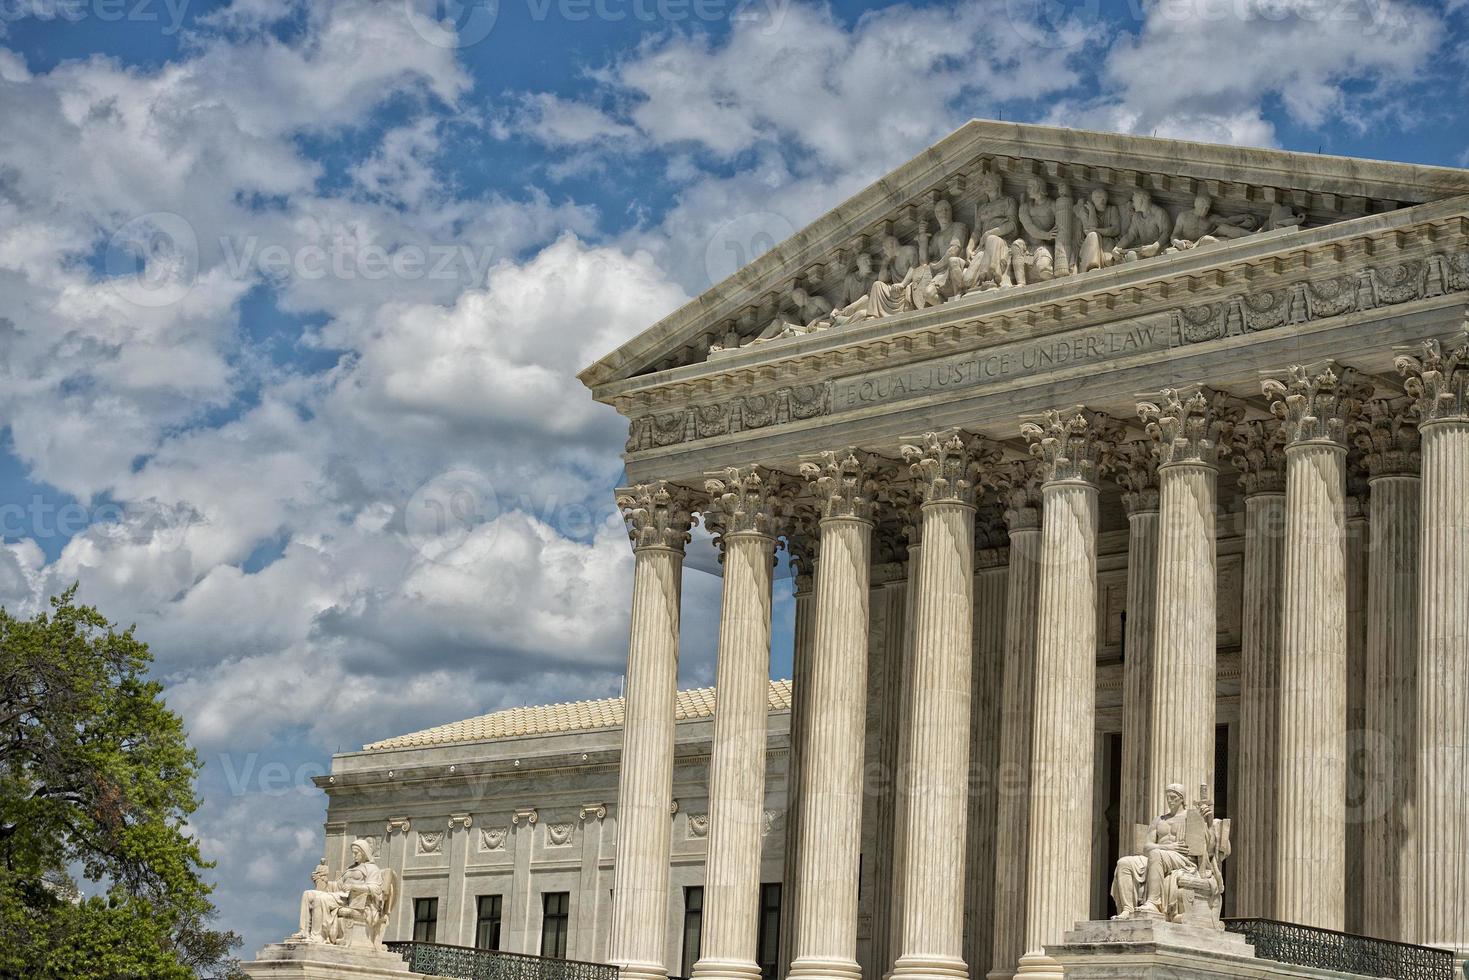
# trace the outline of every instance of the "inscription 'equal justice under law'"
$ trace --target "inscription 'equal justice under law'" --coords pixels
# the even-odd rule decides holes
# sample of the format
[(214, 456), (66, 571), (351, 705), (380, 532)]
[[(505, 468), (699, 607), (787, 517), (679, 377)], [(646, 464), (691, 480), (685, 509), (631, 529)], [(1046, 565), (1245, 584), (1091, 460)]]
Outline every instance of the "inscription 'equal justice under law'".
[(1138, 322), (1124, 329), (1113, 328), (1062, 339), (1048, 338), (986, 351), (978, 351), (893, 370), (870, 373), (836, 382), (832, 409), (840, 410), (916, 397), (934, 391), (967, 387), (1015, 375), (1093, 361), (1179, 343), (1167, 322)]

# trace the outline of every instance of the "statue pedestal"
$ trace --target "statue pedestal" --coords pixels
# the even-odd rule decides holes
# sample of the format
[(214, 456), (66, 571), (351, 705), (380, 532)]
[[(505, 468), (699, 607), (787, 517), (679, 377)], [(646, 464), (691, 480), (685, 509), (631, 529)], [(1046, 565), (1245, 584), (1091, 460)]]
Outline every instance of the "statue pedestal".
[(1289, 965), (1257, 959), (1252, 948), (1242, 935), (1222, 931), (1215, 927), (1145, 918), (1122, 921), (1095, 921), (1082, 923), (1066, 934), (1062, 945), (1046, 946), (1046, 954), (1063, 966), (1067, 980), (1221, 980), (1225, 978), (1348, 978), (1356, 975)]
[(395, 953), (358, 946), (354, 947), (287, 941), (268, 945), (260, 950), (255, 961), (243, 963), (243, 970), (253, 980), (420, 980), (427, 975), (411, 972), (402, 956)]

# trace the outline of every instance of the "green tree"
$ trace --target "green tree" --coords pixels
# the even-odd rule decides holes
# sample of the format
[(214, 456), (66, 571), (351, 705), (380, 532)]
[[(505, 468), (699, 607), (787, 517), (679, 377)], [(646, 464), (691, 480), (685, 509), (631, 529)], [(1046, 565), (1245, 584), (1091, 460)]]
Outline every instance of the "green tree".
[[(164, 705), (161, 685), (146, 678), (152, 655), (131, 629), (119, 631), (94, 608), (74, 603), (76, 586), (51, 601), (51, 611), (23, 620), (0, 608), (0, 861), (0, 976), (42, 980), (188, 980), (197, 976), (242, 976), (228, 954), (240, 942), (233, 933), (209, 929), (215, 911), (203, 873), (209, 869), (185, 824), (199, 804), (193, 787), (201, 764), (187, 740), (181, 719)], [(76, 878), (89, 882), (82, 898)]]

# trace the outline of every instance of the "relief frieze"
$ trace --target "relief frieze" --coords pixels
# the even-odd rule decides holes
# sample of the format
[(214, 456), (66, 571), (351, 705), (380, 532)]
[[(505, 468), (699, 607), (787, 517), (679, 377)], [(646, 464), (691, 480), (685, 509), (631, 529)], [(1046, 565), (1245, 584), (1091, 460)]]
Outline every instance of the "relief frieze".
[(1281, 285), (1059, 335), (1035, 337), (904, 366), (870, 371), (816, 384), (794, 385), (755, 395), (742, 395), (633, 418), (626, 451), (637, 452), (924, 397), (943, 391), (979, 388), (1011, 378), (1091, 364), (1099, 365), (1135, 354), (1207, 342), (1469, 290), (1469, 250), (1458, 250), (1313, 280)]

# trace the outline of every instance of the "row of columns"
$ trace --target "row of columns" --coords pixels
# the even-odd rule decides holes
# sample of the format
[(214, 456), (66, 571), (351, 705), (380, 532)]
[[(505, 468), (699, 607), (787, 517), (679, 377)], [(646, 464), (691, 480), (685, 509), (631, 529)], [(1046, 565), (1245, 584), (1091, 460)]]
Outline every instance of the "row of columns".
[[(1003, 463), (998, 445), (961, 432), (930, 433), (900, 448), (918, 504), (910, 556), (911, 649), (896, 813), (893, 978), (958, 978), (988, 967), (990, 976), (1061, 977), (1044, 950), (1089, 913), (1096, 653), (1096, 560), (1099, 478), (1110, 470), (1124, 489), (1130, 528), (1122, 826), (1151, 818), (1168, 782), (1212, 786), (1216, 684), (1215, 521), (1219, 456), (1234, 453), (1246, 510), (1237, 894), (1240, 912), (1337, 929), (1345, 924), (1347, 697), (1345, 475), (1349, 441), (1361, 450), (1371, 477), (1370, 601), (1363, 708), (1368, 730), (1386, 742), (1366, 780), (1383, 811), (1362, 837), (1367, 880), (1393, 883), (1363, 901), (1365, 931), (1462, 943), (1459, 906), (1469, 892), (1469, 794), (1465, 794), (1465, 700), (1469, 690), (1469, 414), (1469, 339), (1447, 354), (1435, 343), (1397, 359), (1409, 398), (1359, 411), (1371, 392), (1351, 372), (1296, 367), (1263, 385), (1276, 418), (1244, 423), (1240, 404), (1206, 388), (1172, 390), (1138, 407), (1150, 441), (1128, 447), (1115, 420), (1081, 407), (1022, 425), (1034, 464)], [(778, 536), (794, 537), (795, 495), (815, 502), (802, 549), (815, 559), (812, 645), (798, 738), (792, 978), (856, 978), (859, 834), (862, 805), (872, 529), (898, 473), (894, 462), (854, 448), (805, 458), (797, 478), (751, 466), (710, 477), (701, 506), (725, 562), (702, 956), (694, 976), (755, 979), (772, 565)], [(658, 484), (619, 492), (637, 554), (610, 958), (631, 978), (663, 978), (679, 573), (695, 500), (679, 488)], [(1003, 499), (1009, 536), (1004, 665), (999, 681), (999, 786), (995, 803), (992, 962), (966, 965), (964, 941), (970, 742), (973, 688), (975, 513), (983, 492)]]

